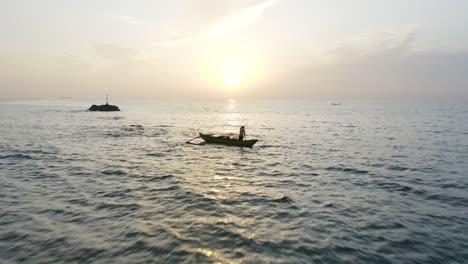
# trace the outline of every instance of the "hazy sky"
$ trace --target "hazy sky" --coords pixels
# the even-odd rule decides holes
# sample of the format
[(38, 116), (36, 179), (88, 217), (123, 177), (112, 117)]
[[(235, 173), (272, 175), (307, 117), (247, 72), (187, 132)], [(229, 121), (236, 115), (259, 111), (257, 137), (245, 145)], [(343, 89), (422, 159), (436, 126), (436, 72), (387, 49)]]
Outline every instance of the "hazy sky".
[(169, 0), (165, 1), (145, 0), (86, 0), (74, 1), (52, 0), (0, 0), (0, 97), (47, 97), (68, 96), (86, 98), (102, 97), (107, 91), (115, 98), (302, 98), (321, 99), (376, 98), (468, 98), (468, 1), (464, 0), (203, 0)]

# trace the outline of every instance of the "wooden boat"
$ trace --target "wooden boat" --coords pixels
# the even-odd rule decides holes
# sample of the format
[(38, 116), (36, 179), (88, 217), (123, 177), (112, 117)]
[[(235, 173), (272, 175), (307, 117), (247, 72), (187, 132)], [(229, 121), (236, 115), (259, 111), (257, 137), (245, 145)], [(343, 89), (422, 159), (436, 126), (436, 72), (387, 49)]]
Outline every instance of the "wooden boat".
[(200, 133), (200, 136), (206, 143), (221, 144), (232, 146), (244, 147), (248, 147), (250, 148), (258, 141), (257, 139), (247, 140), (241, 140), (243, 141), (233, 138), (232, 138), (225, 136), (217, 136), (205, 134)]

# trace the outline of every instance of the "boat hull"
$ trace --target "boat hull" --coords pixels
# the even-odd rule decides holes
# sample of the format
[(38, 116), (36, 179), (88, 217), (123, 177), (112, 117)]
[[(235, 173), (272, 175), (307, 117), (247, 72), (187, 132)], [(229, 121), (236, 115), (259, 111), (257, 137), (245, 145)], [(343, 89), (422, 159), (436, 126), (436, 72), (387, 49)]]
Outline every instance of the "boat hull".
[(200, 133), (200, 137), (207, 143), (217, 144), (221, 144), (231, 146), (243, 147), (247, 147), (251, 148), (258, 140), (257, 139), (249, 140), (241, 140), (229, 138), (221, 136), (216, 136), (204, 134)]

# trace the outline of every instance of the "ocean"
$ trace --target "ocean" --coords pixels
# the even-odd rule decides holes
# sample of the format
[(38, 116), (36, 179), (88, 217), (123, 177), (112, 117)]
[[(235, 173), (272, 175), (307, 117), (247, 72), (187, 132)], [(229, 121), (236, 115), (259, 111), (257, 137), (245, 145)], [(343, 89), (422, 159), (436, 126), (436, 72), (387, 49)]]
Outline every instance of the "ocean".
[[(0, 102), (0, 263), (445, 263), (468, 263), (468, 106), (467, 102), (351, 101), (336, 106), (326, 101), (149, 101), (115, 101), (122, 112), (90, 112), (85, 110), (96, 101), (58, 100), (4, 100)], [(216, 145), (191, 145), (184, 142), (202, 133), (238, 133), (240, 125), (245, 125), (247, 139), (258, 138), (259, 142), (251, 149)]]

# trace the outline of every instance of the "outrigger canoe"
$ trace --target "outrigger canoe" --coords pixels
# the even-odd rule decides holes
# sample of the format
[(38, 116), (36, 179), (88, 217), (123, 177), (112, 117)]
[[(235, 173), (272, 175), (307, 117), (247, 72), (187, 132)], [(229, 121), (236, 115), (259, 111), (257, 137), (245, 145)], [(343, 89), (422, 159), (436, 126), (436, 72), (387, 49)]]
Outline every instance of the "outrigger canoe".
[(225, 136), (217, 136), (205, 134), (200, 133), (200, 136), (206, 143), (221, 144), (232, 146), (244, 147), (248, 147), (250, 148), (258, 141), (257, 139), (247, 140), (240, 140), (233, 138), (232, 138)]

